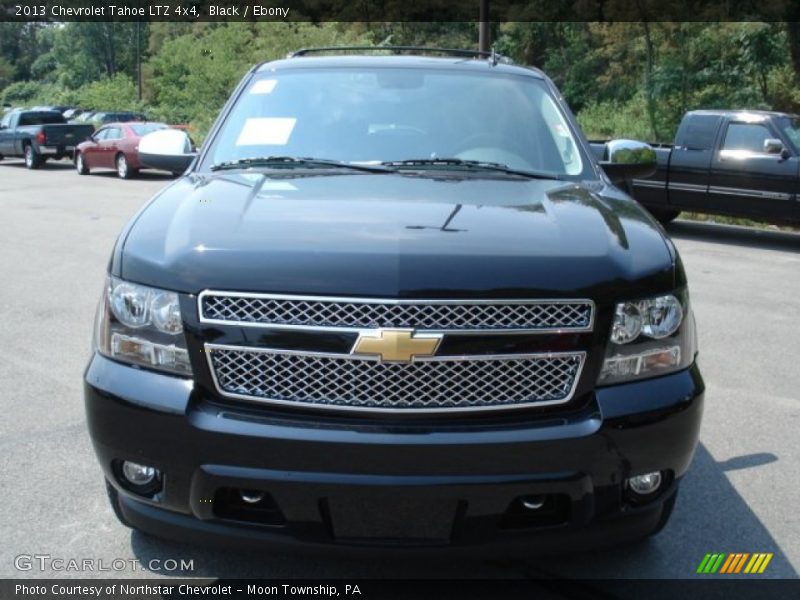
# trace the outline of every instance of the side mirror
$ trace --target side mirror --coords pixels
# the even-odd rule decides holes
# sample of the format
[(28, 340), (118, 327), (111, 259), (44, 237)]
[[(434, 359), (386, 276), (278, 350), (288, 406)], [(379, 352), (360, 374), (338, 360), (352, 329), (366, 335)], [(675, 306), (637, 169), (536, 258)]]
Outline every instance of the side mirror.
[(600, 165), (613, 183), (620, 183), (630, 179), (647, 177), (655, 173), (657, 166), (656, 153), (650, 145), (639, 141), (621, 139), (608, 141), (605, 145), (604, 152)]
[(763, 151), (768, 154), (781, 154), (784, 148), (783, 144), (780, 139), (774, 138), (766, 138), (763, 143)]
[(185, 132), (174, 129), (163, 129), (146, 135), (141, 138), (138, 146), (139, 160), (144, 166), (176, 173), (181, 173), (186, 170), (198, 154), (192, 150), (192, 144), (190, 138)]

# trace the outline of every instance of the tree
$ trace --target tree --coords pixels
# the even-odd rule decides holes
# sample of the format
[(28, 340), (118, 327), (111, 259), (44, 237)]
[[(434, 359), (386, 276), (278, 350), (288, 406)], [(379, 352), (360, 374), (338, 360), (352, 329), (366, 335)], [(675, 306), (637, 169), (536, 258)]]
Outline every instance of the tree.
[(8, 85), (13, 82), (16, 69), (4, 56), (0, 56), (0, 91)]
[(14, 69), (13, 77), (15, 81), (31, 79), (30, 67), (37, 57), (43, 51), (37, 38), (38, 32), (47, 26), (39, 23), (19, 22), (0, 22), (0, 56)]

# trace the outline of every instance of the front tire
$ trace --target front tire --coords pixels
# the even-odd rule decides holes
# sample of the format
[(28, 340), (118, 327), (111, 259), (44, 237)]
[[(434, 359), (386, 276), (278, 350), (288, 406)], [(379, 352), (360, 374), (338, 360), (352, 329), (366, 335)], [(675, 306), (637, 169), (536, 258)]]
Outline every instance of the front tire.
[(662, 225), (666, 225), (670, 223), (678, 217), (681, 211), (677, 210), (661, 209), (648, 209), (651, 213)]
[(34, 170), (40, 168), (43, 163), (43, 160), (40, 154), (35, 150), (31, 144), (27, 144), (24, 149), (24, 158), (26, 167), (30, 170)]
[(90, 171), (84, 160), (83, 154), (79, 152), (76, 155), (75, 160), (75, 164), (76, 170), (79, 175), (89, 175)]
[(133, 528), (124, 515), (121, 508), (118, 491), (117, 491), (106, 478), (105, 482), (108, 499), (114, 514), (121, 524), (129, 528)]
[(124, 179), (130, 179), (136, 175), (136, 170), (131, 168), (128, 163), (126, 156), (121, 153), (117, 155), (115, 163), (117, 168), (117, 174), (119, 178)]
[(672, 496), (663, 503), (661, 516), (657, 525), (647, 536), (651, 537), (655, 536), (662, 531), (668, 522), (673, 512), (677, 497), (677, 490)]

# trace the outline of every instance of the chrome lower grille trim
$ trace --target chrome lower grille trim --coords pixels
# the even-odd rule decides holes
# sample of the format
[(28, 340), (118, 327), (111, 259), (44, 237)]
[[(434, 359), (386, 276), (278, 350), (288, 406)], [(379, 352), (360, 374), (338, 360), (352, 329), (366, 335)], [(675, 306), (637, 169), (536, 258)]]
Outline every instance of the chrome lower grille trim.
[(334, 410), (409, 413), (424, 413), (510, 409), (563, 404), (572, 399), (585, 361), (585, 352), (512, 355), (438, 356), (416, 358), (412, 363), (389, 363), (373, 358), (353, 355), (206, 344), (205, 349), (209, 366), (218, 392), (221, 396), (268, 404)]
[(268, 327), (278, 329), (301, 329), (317, 331), (359, 331), (382, 328), (409, 328), (422, 332), (457, 333), (461, 334), (583, 332), (592, 330), (594, 321), (594, 303), (590, 300), (521, 300), (517, 299), (479, 300), (409, 300), (303, 296), (229, 292), (206, 290), (198, 295), (198, 309), (201, 322), (206, 323)]

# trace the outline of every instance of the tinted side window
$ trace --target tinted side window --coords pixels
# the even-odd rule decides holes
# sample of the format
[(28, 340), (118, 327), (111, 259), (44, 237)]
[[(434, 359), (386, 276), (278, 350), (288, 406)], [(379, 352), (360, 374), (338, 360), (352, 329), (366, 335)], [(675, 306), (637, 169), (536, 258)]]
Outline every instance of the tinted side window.
[(115, 140), (121, 138), (121, 130), (118, 128), (109, 128), (106, 135), (105, 140)]
[(18, 125), (23, 126), (45, 124), (63, 124), (65, 121), (60, 113), (50, 112), (30, 112), (21, 114), (20, 116)]
[(710, 115), (688, 115), (681, 124), (676, 136), (676, 145), (683, 146), (689, 149), (700, 150), (709, 150), (713, 147), (720, 120), (720, 116)]
[(108, 129), (102, 129), (96, 132), (95, 131), (94, 137), (95, 141), (101, 141), (105, 139), (108, 133)]
[(744, 123), (732, 123), (728, 126), (722, 150), (733, 150), (746, 151), (760, 153), (764, 153), (764, 140), (774, 137), (770, 131), (766, 126), (760, 124)]

